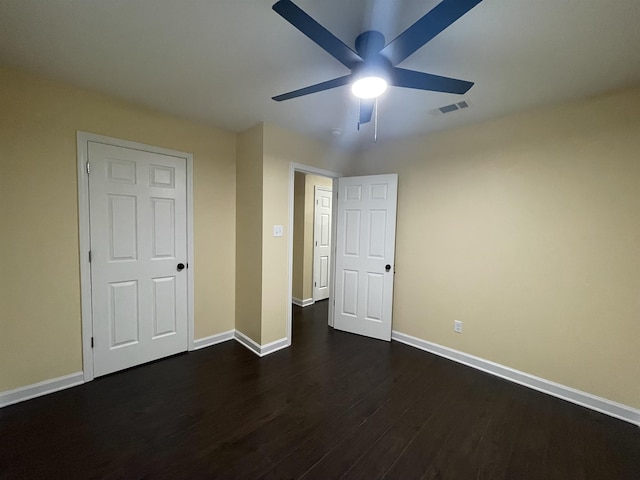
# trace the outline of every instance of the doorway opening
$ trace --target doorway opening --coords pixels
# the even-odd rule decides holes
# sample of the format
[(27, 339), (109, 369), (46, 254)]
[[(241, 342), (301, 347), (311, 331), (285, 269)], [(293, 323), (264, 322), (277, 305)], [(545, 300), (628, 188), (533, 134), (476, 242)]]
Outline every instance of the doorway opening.
[[(329, 268), (327, 275), (328, 285), (328, 325), (336, 329), (390, 342), (392, 332), (393, 288), (395, 269), (395, 239), (398, 179), (398, 174), (375, 175), (352, 177), (343, 177), (327, 171), (292, 163), (290, 167), (289, 192), (289, 271), (289, 304), (287, 326), (287, 344), (291, 346), (292, 334), (294, 239), (294, 213), (296, 172), (328, 177), (332, 179), (330, 237), (330, 255), (327, 261)], [(297, 179), (300, 188), (301, 177)]]
[(331, 237), (331, 221), (332, 189), (333, 183), (332, 178), (296, 171), (294, 181), (294, 198), (292, 303), (301, 307), (305, 307), (319, 301), (329, 299), (330, 279)]
[(328, 315), (326, 319), (328, 325), (332, 326), (333, 308), (334, 259), (333, 252), (335, 248), (335, 226), (336, 190), (333, 186), (340, 174), (299, 164), (291, 164), (289, 188), (289, 225), (291, 225), (289, 243), (289, 287), (288, 334), (289, 344), (292, 340), (293, 309), (307, 307), (317, 302), (326, 302)]

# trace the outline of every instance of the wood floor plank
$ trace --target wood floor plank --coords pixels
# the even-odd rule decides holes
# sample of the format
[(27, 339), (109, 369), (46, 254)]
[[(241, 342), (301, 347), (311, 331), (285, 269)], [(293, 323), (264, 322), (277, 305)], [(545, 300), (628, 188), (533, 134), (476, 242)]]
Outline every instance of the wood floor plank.
[(477, 472), (474, 478), (478, 480), (507, 480), (506, 472), (518, 431), (522, 412), (524, 405), (523, 387), (517, 386), (496, 378), (495, 382), (503, 382), (503, 389), (494, 411), (494, 415), (471, 459), (470, 463), (477, 466)]
[[(204, 449), (205, 465), (200, 469), (215, 476), (239, 478), (254, 477), (271, 468), (275, 462), (287, 454), (291, 447), (301, 440), (317, 423), (329, 420), (332, 413), (338, 412), (347, 407), (355, 396), (375, 387), (377, 383), (384, 380), (384, 374), (377, 372), (380, 368), (379, 364), (361, 364), (358, 371), (345, 371), (318, 385), (316, 390), (306, 395), (288, 401), (286, 407), (274, 412), (269, 420), (231, 442), (226, 442), (213, 448)], [(198, 471), (199, 464), (192, 464), (189, 469)], [(215, 464), (208, 463), (208, 458), (215, 458)]]
[[(297, 446), (270, 471), (261, 478), (267, 479), (290, 478), (298, 478), (325, 456), (339, 442), (364, 423), (370, 421), (380, 410), (384, 410), (389, 403), (411, 401), (411, 388), (420, 377), (420, 370), (415, 370), (415, 364), (410, 363), (398, 371), (394, 377), (372, 389), (340, 415), (337, 415), (330, 421), (318, 426), (306, 439)], [(403, 408), (399, 404), (397, 408)]]
[[(370, 345), (365, 350), (354, 354), (335, 355), (328, 361), (316, 367), (306, 370), (299, 375), (292, 377), (290, 382), (275, 385), (258, 394), (246, 395), (241, 399), (217, 411), (212, 410), (186, 429), (173, 432), (167, 441), (154, 443), (154, 455), (163, 457), (165, 461), (164, 473), (178, 475), (185, 471), (199, 470), (216, 474), (220, 465), (211, 463), (212, 454), (223, 446), (228, 446), (278, 417), (285, 409), (289, 409), (299, 401), (306, 400), (315, 392), (323, 388), (323, 383), (342, 378), (351, 378), (370, 365), (369, 349), (387, 349), (385, 345)], [(196, 453), (190, 452), (191, 445), (200, 445)], [(190, 462), (184, 462), (183, 458), (190, 458)]]
[[(297, 445), (313, 434), (315, 429), (320, 428), (325, 424), (330, 423), (334, 415), (340, 415), (352, 407), (355, 398), (358, 403), (360, 398), (366, 396), (372, 391), (388, 390), (393, 388), (390, 366), (381, 362), (364, 369), (355, 376), (351, 376), (339, 385), (329, 386), (311, 398), (294, 406), (286, 413), (250, 436), (243, 439), (242, 444), (248, 444), (273, 462), (277, 462), (289, 456), (292, 450), (292, 445)], [(247, 463), (252, 465), (251, 475), (260, 472), (259, 463), (251, 458), (246, 458)], [(237, 468), (226, 470), (225, 474), (234, 475), (238, 472)], [(398, 375), (403, 378), (403, 373)], [(235, 462), (236, 468), (239, 462)]]
[[(557, 406), (551, 413), (549, 421), (549, 441), (550, 447), (547, 454), (547, 470), (545, 475), (548, 480), (562, 480), (568, 478), (575, 480), (585, 480), (586, 476), (585, 461), (585, 448), (584, 437), (582, 433), (584, 422), (588, 421), (585, 409), (577, 408), (573, 405), (566, 403)], [(554, 445), (564, 445), (562, 449), (553, 448)]]
[(476, 450), (493, 420), (503, 407), (502, 396), (504, 384), (497, 379), (489, 378), (479, 383), (478, 387), (469, 393), (471, 404), (468, 408), (464, 409), (454, 429), (442, 445), (440, 451), (435, 457), (426, 471), (421, 478), (427, 480), (435, 480), (440, 479), (444, 476), (454, 476), (458, 478), (476, 478), (480, 467), (472, 461)]
[(445, 400), (433, 408), (423, 424), (416, 428), (415, 434), (390, 467), (381, 478), (391, 479), (402, 478), (420, 478), (431, 465), (440, 452), (447, 440), (458, 425), (464, 419), (465, 413), (472, 405), (472, 393), (477, 386), (478, 380), (476, 376), (465, 377), (470, 373), (462, 370), (457, 376), (455, 384), (449, 387)]
[(382, 342), (327, 328), (327, 301), (304, 308), (293, 307), (293, 347), (260, 358), (233, 341), (106, 376), (84, 385), (0, 409), (0, 479), (63, 478), (135, 479), (139, 478), (314, 479), (436, 478), (509, 480), (513, 479), (632, 480), (640, 479), (640, 430), (636, 427), (401, 344)]
[(442, 362), (439, 368), (433, 369), (424, 388), (419, 395), (386, 430), (382, 431), (380, 436), (366, 448), (352, 466), (347, 469), (343, 475), (344, 479), (362, 479), (379, 478), (389, 469), (422, 427), (433, 414), (436, 409), (450, 396), (456, 382), (455, 373), (459, 368), (448, 362)]
[[(359, 451), (362, 447), (359, 442), (366, 444), (371, 438), (383, 432), (386, 425), (393, 422), (397, 418), (413, 403), (417, 401), (429, 384), (420, 372), (417, 376), (404, 378), (412, 380), (409, 384), (404, 385), (399, 382), (393, 382), (388, 391), (388, 400), (368, 416), (356, 422), (340, 422), (337, 429), (335, 425), (331, 425), (331, 431), (321, 430), (321, 435), (312, 438), (304, 453), (311, 455), (301, 455), (297, 452), (289, 458), (293, 464), (284, 462), (276, 469), (281, 475), (285, 468), (288, 475), (305, 478), (333, 478), (341, 475), (344, 469), (348, 467), (355, 458), (360, 455)], [(321, 441), (321, 449), (317, 443)]]
[(602, 479), (609, 480), (617, 479), (626, 480), (635, 480), (640, 478), (640, 440), (630, 441), (635, 438), (638, 433), (638, 427), (613, 419), (604, 416), (595, 412), (586, 412), (590, 420), (582, 425), (582, 434), (585, 447), (585, 476), (587, 480), (598, 480)]
[(518, 478), (524, 480), (545, 478), (545, 474), (548, 468), (547, 462), (549, 448), (553, 448), (550, 444), (550, 409), (557, 400), (548, 396), (531, 392), (532, 396), (528, 396), (523, 410), (518, 432), (515, 443), (506, 472), (506, 478)]

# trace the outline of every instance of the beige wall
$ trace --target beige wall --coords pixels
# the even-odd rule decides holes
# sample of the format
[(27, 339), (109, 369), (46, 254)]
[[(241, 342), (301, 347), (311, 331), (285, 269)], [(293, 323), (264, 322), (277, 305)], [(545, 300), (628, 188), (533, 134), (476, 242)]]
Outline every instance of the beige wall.
[(80, 130), (192, 153), (194, 161), (195, 305), (195, 339), (234, 328), (235, 261), (235, 135), (210, 127), (182, 120), (112, 98), (44, 79), (21, 71), (0, 67), (0, 211), (1, 239), (0, 260), (4, 273), (0, 278), (0, 392), (82, 370), (78, 233), (76, 131)]
[(293, 250), (292, 294), (293, 298), (303, 300), (308, 297), (304, 297), (304, 283), (305, 223), (305, 174), (302, 172), (295, 172), (294, 187), (294, 219)]
[[(82, 370), (76, 168), (76, 130), (80, 130), (194, 153), (195, 277), (195, 339), (236, 328), (263, 345), (285, 337), (288, 304), (287, 264), (289, 164), (295, 162), (338, 172), (347, 164), (351, 174), (399, 172), (399, 190), (394, 323), (396, 330), (490, 360), (640, 409), (640, 247), (640, 156), (640, 89), (633, 89), (430, 136), (379, 146), (350, 161), (327, 145), (265, 123), (238, 135), (179, 119), (115, 99), (0, 66), (0, 260), (6, 274), (0, 277), (0, 392)], [(272, 237), (273, 224), (285, 225), (284, 238)], [(453, 334), (453, 319), (464, 321), (464, 334)]]
[(237, 180), (236, 215), (236, 316), (235, 321), (237, 329), (257, 342), (261, 344), (261, 322), (262, 314), (261, 301), (263, 288), (262, 271), (262, 240), (263, 208), (262, 196), (263, 188), (263, 126), (259, 125), (237, 135), (237, 163), (236, 170)]
[[(399, 176), (396, 265), (393, 329), (637, 408), (640, 404), (640, 112), (640, 89), (632, 89), (422, 138), (386, 145), (363, 154), (351, 170), (357, 174), (398, 172)], [(464, 334), (453, 333), (453, 319), (464, 321)]]
[[(263, 242), (262, 342), (264, 344), (286, 337), (286, 326), (287, 312), (290, 307), (288, 295), (287, 240), (289, 236), (288, 213), (289, 179), (289, 169), (292, 162), (332, 171), (339, 172), (346, 159), (346, 155), (335, 151), (328, 145), (282, 129), (269, 124), (264, 125)], [(284, 225), (284, 237), (272, 237), (272, 227), (277, 224)]]

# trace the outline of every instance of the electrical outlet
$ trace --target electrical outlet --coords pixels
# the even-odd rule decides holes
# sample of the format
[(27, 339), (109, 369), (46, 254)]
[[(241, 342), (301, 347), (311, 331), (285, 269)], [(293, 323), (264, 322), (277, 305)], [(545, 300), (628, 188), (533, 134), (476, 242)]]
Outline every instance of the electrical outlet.
[(454, 320), (454, 332), (458, 333), (462, 333), (463, 322), (458, 320)]

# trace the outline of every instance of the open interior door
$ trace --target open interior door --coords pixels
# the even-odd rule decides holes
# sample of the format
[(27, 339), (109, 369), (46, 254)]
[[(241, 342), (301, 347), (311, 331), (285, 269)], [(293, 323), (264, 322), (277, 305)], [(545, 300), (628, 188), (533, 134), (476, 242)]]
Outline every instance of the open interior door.
[(336, 256), (334, 328), (345, 331), (388, 341), (391, 336), (397, 194), (397, 174), (338, 178), (336, 243)]

